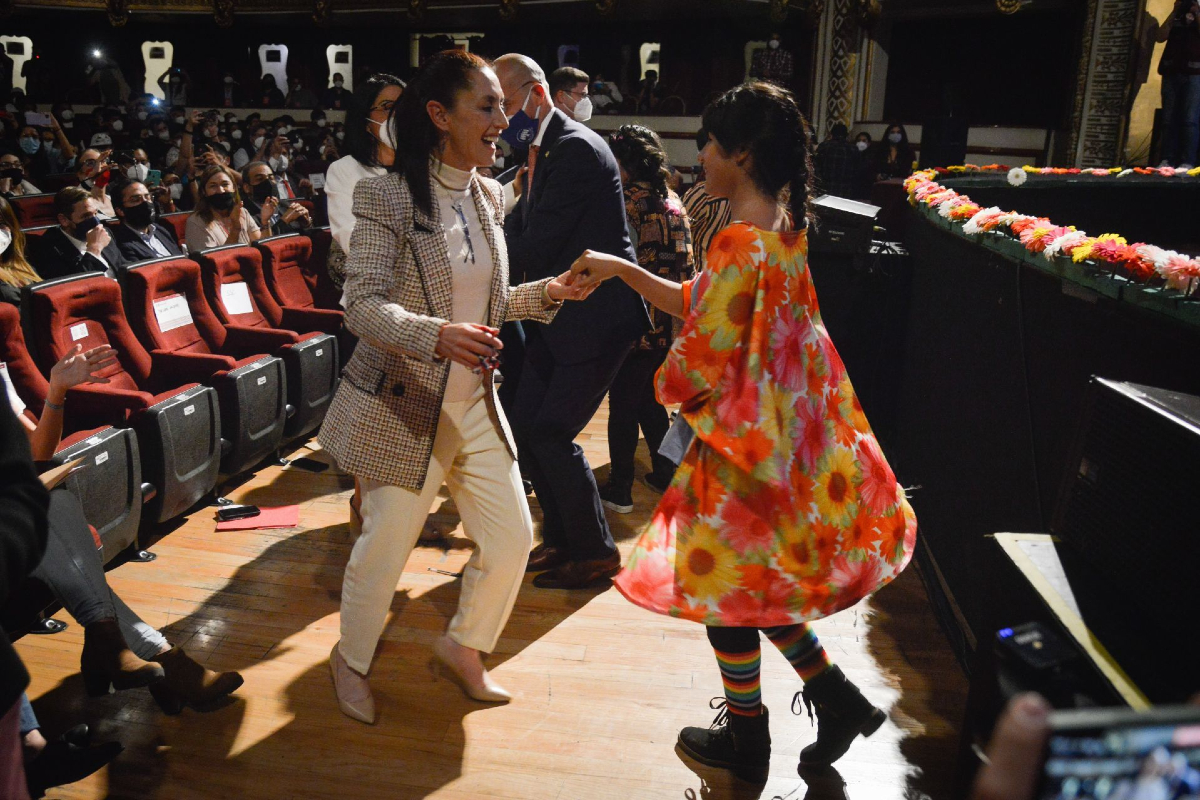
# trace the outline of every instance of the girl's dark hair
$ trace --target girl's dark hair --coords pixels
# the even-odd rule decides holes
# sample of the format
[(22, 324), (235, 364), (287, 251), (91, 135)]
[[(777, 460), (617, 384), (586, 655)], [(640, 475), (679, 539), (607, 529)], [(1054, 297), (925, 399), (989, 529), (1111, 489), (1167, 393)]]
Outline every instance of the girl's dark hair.
[(665, 201), (669, 192), (668, 185), (671, 175), (662, 141), (656, 132), (644, 126), (635, 124), (625, 124), (610, 135), (608, 141), (612, 151), (632, 182), (644, 182), (650, 184), (655, 194)]
[(788, 203), (796, 229), (803, 227), (813, 218), (810, 202), (812, 173), (811, 129), (790, 92), (767, 82), (748, 82), (726, 92), (705, 109), (701, 125), (726, 152), (744, 150), (752, 157), (750, 176), (759, 190), (770, 197), (780, 197), (785, 188), (790, 189)]
[(355, 88), (347, 109), (344, 126), (345, 133), (344, 152), (352, 156), (365, 166), (379, 166), (377, 161), (378, 139), (368, 126), (369, 114), (380, 92), (391, 86), (405, 87), (404, 82), (396, 76), (385, 73), (377, 73), (362, 82)]
[(456, 49), (442, 51), (431, 57), (414, 75), (388, 121), (396, 146), (396, 158), (390, 170), (404, 175), (416, 206), (426, 214), (432, 214), (433, 202), (428, 163), (442, 145), (442, 134), (429, 117), (426, 106), (431, 101), (439, 102), (448, 109), (453, 109), (457, 102), (459, 93), (470, 89), (472, 72), (492, 67), (490, 62), (477, 55)]

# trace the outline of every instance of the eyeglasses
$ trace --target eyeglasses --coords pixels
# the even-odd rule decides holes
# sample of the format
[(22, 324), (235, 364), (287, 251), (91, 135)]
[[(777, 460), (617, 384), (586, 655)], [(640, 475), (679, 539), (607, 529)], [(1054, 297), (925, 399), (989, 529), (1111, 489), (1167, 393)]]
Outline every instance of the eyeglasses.
[[(502, 112), (507, 113), (507, 110), (512, 104), (508, 97), (501, 100), (501, 108)], [(525, 87), (538, 82), (534, 80), (527, 81), (517, 88), (514, 94), (518, 93)]]

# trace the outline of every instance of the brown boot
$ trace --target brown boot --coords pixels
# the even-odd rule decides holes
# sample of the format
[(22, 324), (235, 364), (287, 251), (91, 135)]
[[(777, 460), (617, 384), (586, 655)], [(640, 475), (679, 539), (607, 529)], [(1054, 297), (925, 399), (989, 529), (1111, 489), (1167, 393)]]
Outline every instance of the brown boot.
[(151, 692), (161, 709), (169, 715), (179, 714), (185, 706), (203, 709), (230, 694), (243, 684), (244, 678), (237, 672), (218, 673), (207, 669), (187, 655), (179, 646), (153, 657), (165, 670), (165, 680), (151, 687)]
[(88, 694), (92, 696), (100, 696), (108, 693), (111, 687), (117, 690), (122, 690), (146, 686), (163, 679), (166, 672), (162, 666), (142, 660), (129, 649), (116, 620), (103, 620), (87, 626), (85, 630), (85, 640), (81, 656), (81, 671)]

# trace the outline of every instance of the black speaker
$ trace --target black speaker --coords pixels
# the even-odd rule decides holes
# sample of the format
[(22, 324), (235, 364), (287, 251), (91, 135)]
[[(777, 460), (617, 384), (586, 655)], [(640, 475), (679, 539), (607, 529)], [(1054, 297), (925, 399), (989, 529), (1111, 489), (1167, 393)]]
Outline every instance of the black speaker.
[(814, 233), (810, 238), (810, 249), (814, 251), (853, 254), (868, 254), (880, 207), (832, 195), (823, 195), (812, 201), (818, 220)]

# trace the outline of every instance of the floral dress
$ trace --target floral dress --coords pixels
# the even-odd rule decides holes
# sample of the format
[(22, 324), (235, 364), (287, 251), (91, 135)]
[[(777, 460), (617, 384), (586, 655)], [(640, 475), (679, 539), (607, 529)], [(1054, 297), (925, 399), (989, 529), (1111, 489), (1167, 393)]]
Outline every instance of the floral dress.
[(712, 241), (705, 268), (694, 287), (695, 302), (657, 377), (657, 395), (662, 404), (677, 403), (697, 437), (615, 583), (629, 600), (650, 610), (715, 626), (770, 627), (818, 619), (850, 606), (895, 578), (910, 560), (915, 542), (916, 518), (868, 424), (843, 365), (823, 325), (806, 262), (806, 232), (770, 232), (739, 221), (723, 229)]

